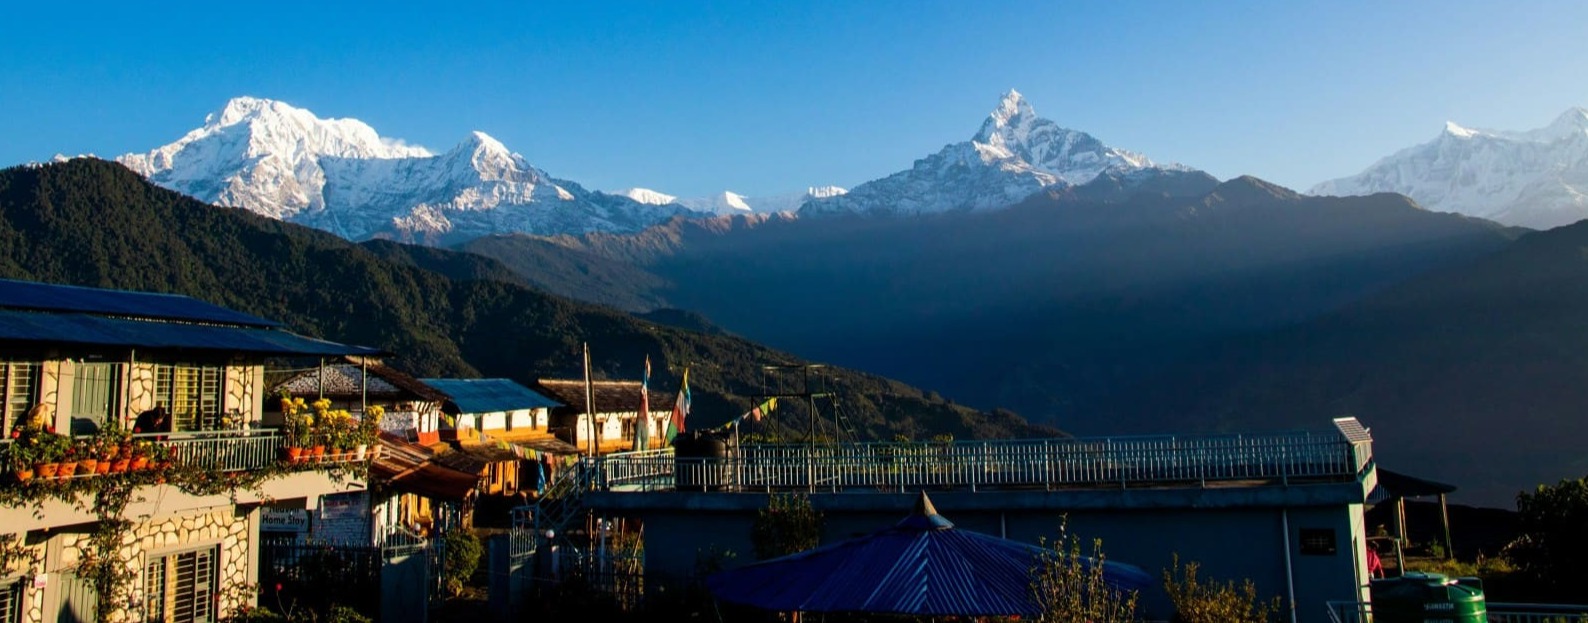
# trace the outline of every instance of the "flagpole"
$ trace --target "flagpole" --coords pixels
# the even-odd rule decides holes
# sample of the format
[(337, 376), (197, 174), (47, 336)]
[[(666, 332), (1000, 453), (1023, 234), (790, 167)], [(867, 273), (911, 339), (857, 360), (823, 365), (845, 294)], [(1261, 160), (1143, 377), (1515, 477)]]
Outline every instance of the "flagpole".
[(585, 408), (590, 434), (590, 447), (589, 454), (592, 458), (597, 455), (598, 443), (595, 420), (595, 411), (593, 403), (593, 387), (591, 379), (591, 363), (588, 342), (583, 342), (583, 358), (586, 401)]

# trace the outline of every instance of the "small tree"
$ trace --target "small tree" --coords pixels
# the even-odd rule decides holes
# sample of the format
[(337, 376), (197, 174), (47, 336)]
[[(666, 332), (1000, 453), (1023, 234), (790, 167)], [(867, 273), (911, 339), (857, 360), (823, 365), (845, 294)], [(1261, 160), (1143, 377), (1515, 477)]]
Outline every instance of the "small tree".
[(1094, 623), (1134, 622), (1138, 596), (1135, 591), (1125, 591), (1111, 586), (1104, 577), (1104, 558), (1101, 539), (1092, 541), (1092, 558), (1082, 556), (1079, 537), (1068, 534), (1061, 525), (1060, 537), (1049, 548), (1046, 539), (1042, 543), (1044, 550), (1032, 572), (1032, 591), (1034, 600), (1041, 611), (1037, 621), (1060, 623), (1083, 621)]
[(768, 506), (759, 512), (752, 527), (752, 544), (758, 559), (765, 560), (815, 548), (819, 543), (823, 516), (812, 508), (808, 496), (798, 494), (784, 495), (773, 494), (770, 498)]
[(1588, 557), (1588, 512), (1588, 478), (1564, 479), (1554, 486), (1539, 485), (1535, 491), (1518, 493), (1517, 504), (1520, 536), (1505, 548), (1505, 555), (1519, 570), (1538, 584), (1557, 594), (1564, 595), (1588, 582), (1588, 570), (1581, 562)]
[(1238, 588), (1234, 582), (1205, 583), (1198, 577), (1199, 563), (1189, 562), (1182, 569), (1177, 553), (1173, 558), (1172, 567), (1164, 572), (1164, 586), (1175, 608), (1177, 620), (1186, 623), (1266, 623), (1276, 619), (1280, 611), (1280, 600), (1277, 596), (1267, 602), (1259, 602), (1254, 583), (1248, 578)]

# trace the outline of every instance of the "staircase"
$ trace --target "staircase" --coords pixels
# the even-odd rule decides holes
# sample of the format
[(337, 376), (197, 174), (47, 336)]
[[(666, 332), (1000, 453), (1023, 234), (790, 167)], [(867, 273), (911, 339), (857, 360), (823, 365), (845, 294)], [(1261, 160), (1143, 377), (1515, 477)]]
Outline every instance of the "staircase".
[(576, 547), (577, 543), (570, 538), (575, 527), (581, 529), (585, 512), (584, 497), (596, 483), (596, 476), (601, 472), (595, 460), (586, 458), (560, 472), (533, 507), (533, 525), (535, 532), (543, 538), (551, 531), (551, 540), (560, 545)]

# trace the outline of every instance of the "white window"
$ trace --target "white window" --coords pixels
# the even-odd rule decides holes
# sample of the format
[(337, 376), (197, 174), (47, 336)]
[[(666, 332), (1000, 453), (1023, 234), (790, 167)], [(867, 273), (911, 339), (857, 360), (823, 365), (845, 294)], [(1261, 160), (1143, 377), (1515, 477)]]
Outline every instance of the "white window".
[(156, 402), (167, 407), (175, 431), (201, 430), (212, 430), (220, 427), (222, 368), (218, 366), (170, 365), (157, 366), (155, 388)]
[(150, 558), (145, 565), (144, 578), (145, 596), (144, 611), (145, 621), (163, 623), (210, 623), (215, 620), (214, 603), (215, 587), (217, 580), (217, 548), (212, 547)]
[(0, 361), (0, 414), (4, 417), (3, 422), (8, 426), (14, 426), (37, 401), (39, 364), (31, 362)]
[(20, 623), (22, 619), (22, 606), (23, 580), (19, 578), (14, 578), (0, 583), (0, 623)]

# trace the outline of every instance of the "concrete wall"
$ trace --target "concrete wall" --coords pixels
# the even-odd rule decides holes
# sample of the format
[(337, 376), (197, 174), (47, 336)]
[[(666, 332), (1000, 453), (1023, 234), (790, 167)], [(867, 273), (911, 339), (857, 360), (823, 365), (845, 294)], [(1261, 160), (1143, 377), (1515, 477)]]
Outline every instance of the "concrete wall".
[[(1181, 560), (1201, 563), (1200, 577), (1211, 580), (1252, 580), (1263, 597), (1294, 595), (1297, 622), (1327, 622), (1326, 601), (1366, 599), (1367, 575), (1361, 552), (1363, 532), (1361, 497), (1364, 493), (1359, 483), (1329, 485), (1155, 491), (949, 492), (931, 494), (938, 511), (961, 528), (1032, 543), (1056, 539), (1062, 524), (1090, 550), (1092, 539), (1102, 539), (1102, 551), (1109, 560), (1133, 564), (1160, 579), (1178, 553)], [(735, 552), (734, 565), (755, 561), (749, 535), (755, 512), (766, 505), (766, 495), (747, 493), (664, 493), (591, 493), (590, 504), (607, 516), (637, 518), (645, 523), (647, 585), (684, 582), (698, 559), (714, 550)], [(916, 495), (892, 493), (817, 493), (811, 502), (825, 517), (822, 544), (831, 543), (885, 529), (909, 514)], [(1304, 530), (1332, 534), (1336, 546), (1333, 554), (1303, 554), (1300, 539)], [(1142, 598), (1143, 613), (1152, 618), (1169, 618), (1169, 601), (1159, 585)]]

